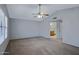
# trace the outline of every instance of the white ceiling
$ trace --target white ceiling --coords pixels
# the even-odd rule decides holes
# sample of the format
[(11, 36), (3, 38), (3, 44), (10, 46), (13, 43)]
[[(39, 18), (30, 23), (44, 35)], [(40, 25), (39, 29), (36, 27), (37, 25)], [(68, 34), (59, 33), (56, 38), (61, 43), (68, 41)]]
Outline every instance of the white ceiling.
[[(40, 21), (36, 19), (39, 19), (37, 18), (36, 18), (31, 14), (39, 12), (38, 11), (38, 5), (36, 4), (10, 4), (8, 5), (7, 6), (7, 7), (9, 15), (10, 18), (23, 19), (29, 20), (33, 20)], [(56, 11), (58, 11), (64, 9), (76, 7), (79, 7), (79, 5), (75, 4), (46, 4), (42, 5), (42, 10), (43, 12), (47, 12), (50, 16), (49, 17)]]

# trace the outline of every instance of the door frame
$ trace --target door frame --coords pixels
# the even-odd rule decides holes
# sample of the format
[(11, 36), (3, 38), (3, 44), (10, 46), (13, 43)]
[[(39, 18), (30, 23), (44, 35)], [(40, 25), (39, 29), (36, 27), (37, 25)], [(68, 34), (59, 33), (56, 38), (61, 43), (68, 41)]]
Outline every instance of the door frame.
[[(50, 21), (50, 24), (52, 22), (56, 22), (57, 23), (57, 27), (56, 25), (57, 29), (57, 39), (61, 41), (62, 41), (62, 20), (53, 20), (55, 21)], [(49, 36), (50, 34), (50, 28), (49, 30)], [(51, 37), (50, 36), (50, 38), (51, 38)]]

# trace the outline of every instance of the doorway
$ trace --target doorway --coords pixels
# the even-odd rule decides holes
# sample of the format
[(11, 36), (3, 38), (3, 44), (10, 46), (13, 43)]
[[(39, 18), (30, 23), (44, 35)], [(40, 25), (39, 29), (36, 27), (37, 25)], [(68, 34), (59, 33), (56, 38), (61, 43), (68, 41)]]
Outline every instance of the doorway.
[(50, 37), (54, 39), (58, 38), (57, 37), (57, 26), (56, 22), (50, 22)]
[(61, 40), (62, 38), (62, 26), (61, 22), (63, 21), (60, 20), (56, 20), (58, 21), (54, 21), (50, 22), (50, 38), (54, 39), (58, 39)]

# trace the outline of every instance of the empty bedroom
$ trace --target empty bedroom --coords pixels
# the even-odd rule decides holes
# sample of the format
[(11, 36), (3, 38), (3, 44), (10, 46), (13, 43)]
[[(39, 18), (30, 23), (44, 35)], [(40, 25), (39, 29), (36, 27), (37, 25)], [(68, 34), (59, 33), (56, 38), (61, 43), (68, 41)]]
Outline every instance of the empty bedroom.
[(78, 27), (79, 23), (79, 4), (0, 4), (0, 55), (79, 55), (79, 25)]

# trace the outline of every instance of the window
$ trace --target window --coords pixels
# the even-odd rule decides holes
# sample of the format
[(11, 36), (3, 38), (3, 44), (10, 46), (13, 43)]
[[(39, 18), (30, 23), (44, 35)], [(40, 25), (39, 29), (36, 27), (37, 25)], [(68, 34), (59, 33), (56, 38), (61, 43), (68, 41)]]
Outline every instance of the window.
[(0, 8), (0, 44), (4, 43), (3, 42), (7, 37), (7, 18), (4, 14), (2, 10)]

